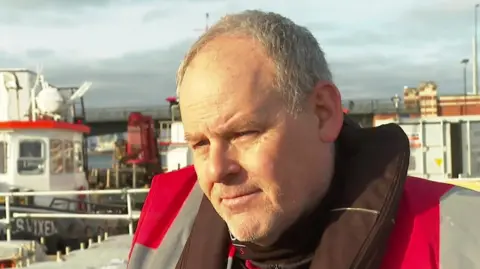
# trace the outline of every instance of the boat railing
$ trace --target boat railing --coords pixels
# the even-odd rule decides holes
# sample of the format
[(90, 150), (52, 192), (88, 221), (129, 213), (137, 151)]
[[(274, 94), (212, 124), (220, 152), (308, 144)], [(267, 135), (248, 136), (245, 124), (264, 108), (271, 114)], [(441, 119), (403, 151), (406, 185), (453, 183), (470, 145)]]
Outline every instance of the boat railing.
[[(5, 224), (6, 240), (11, 241), (12, 230), (11, 223), (16, 218), (42, 218), (57, 219), (61, 218), (80, 219), (121, 219), (128, 220), (129, 224), (129, 234), (133, 236), (134, 230), (134, 222), (140, 218), (140, 214), (135, 214), (132, 208), (132, 194), (148, 193), (149, 188), (144, 188), (130, 189), (127, 188), (123, 189), (91, 190), (79, 190), (57, 191), (16, 192), (0, 192), (0, 197), (4, 197), (5, 209), (5, 218), (0, 219), (0, 223)], [(55, 213), (51, 212), (47, 213), (23, 213), (15, 212), (12, 214), (11, 206), (13, 197), (42, 196), (50, 196), (54, 197), (72, 195), (83, 195), (95, 194), (100, 195), (104, 195), (121, 194), (126, 196), (127, 211), (126, 214), (109, 214), (87, 213), (69, 213), (61, 212)]]
[(87, 201), (80, 201), (77, 199), (66, 198), (54, 197), (51, 202), (49, 208), (59, 209), (58, 206), (59, 205), (63, 206), (66, 210), (79, 203), (89, 207), (91, 212), (96, 214), (100, 214), (106, 211), (110, 213), (114, 212), (116, 213), (120, 212), (125, 214), (127, 211), (127, 205), (112, 204), (98, 203)]

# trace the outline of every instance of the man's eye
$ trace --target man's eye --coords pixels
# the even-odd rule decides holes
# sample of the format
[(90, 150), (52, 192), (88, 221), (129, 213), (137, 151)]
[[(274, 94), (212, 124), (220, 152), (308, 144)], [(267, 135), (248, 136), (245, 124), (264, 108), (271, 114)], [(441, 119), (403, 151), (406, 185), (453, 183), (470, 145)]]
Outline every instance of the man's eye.
[(207, 140), (203, 140), (199, 142), (194, 144), (193, 147), (194, 149), (200, 147), (204, 146), (209, 144), (209, 141)]
[(256, 131), (251, 130), (247, 131), (239, 132), (235, 134), (235, 138), (243, 137), (245, 136), (254, 135), (258, 134), (258, 131)]

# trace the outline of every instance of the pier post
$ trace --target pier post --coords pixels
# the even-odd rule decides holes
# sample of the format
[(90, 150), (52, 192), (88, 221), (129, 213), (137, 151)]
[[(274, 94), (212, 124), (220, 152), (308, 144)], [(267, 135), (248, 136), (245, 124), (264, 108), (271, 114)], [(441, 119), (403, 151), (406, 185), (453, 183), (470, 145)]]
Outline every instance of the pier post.
[(127, 192), (127, 209), (129, 224), (129, 235), (133, 235), (133, 223), (132, 208), (132, 204), (131, 193), (129, 192)]
[(11, 223), (10, 200), (10, 196), (6, 196), (5, 199), (5, 204), (6, 222), (6, 238), (7, 242), (11, 241)]
[(109, 169), (107, 169), (106, 176), (106, 188), (110, 188), (111, 172), (111, 170)]
[(133, 173), (132, 178), (133, 176), (132, 181), (132, 188), (134, 188), (135, 190), (137, 183), (136, 185), (137, 179), (137, 165), (134, 163), (132, 166)]
[(115, 187), (118, 188), (119, 188), (120, 176), (119, 170), (119, 166), (118, 162), (115, 166), (115, 185), (116, 183)]

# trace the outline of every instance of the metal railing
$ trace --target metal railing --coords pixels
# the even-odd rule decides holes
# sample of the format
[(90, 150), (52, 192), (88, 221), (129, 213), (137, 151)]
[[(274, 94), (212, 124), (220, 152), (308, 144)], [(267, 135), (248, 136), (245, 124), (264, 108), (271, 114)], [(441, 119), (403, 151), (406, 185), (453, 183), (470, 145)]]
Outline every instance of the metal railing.
[[(132, 112), (139, 112), (145, 115), (151, 116), (157, 120), (171, 120), (171, 109), (169, 105), (150, 105), (148, 106), (102, 108), (86, 108), (86, 118), (87, 122), (127, 121), (128, 115)], [(387, 113), (414, 113), (419, 111), (418, 107), (414, 108), (405, 106), (402, 100), (400, 100), (397, 108), (391, 99), (384, 98), (386, 99), (347, 99), (342, 101), (343, 107), (350, 109), (350, 113), (355, 114)]]
[(398, 113), (402, 114), (413, 113), (417, 113), (421, 110), (419, 105), (412, 106), (406, 105), (401, 101), (395, 105), (395, 103), (388, 99), (359, 99), (357, 100), (343, 100), (342, 103), (343, 107), (349, 109), (349, 113), (354, 114), (364, 114), (387, 113)]
[(131, 112), (139, 112), (145, 115), (152, 116), (153, 119), (170, 119), (170, 105), (162, 105), (158, 106), (150, 106), (128, 107), (102, 108), (86, 108), (86, 122), (104, 122), (127, 121), (128, 117)]
[[(148, 193), (150, 189), (148, 188), (143, 188), (141, 189), (122, 189), (100, 190), (66, 191), (50, 191), (28, 192), (0, 192), (0, 197), (4, 197), (5, 201), (5, 218), (0, 220), (0, 222), (6, 226), (6, 240), (11, 242), (11, 223), (16, 218), (49, 218), (56, 219), (60, 218), (81, 219), (125, 219), (129, 221), (129, 234), (133, 235), (134, 231), (133, 226), (134, 221), (139, 219), (140, 215), (133, 215), (131, 194)], [(101, 214), (67, 213), (11, 213), (11, 198), (15, 197), (38, 196), (50, 196), (55, 197), (55, 196), (78, 195), (80, 194), (88, 195), (91, 194), (98, 194), (102, 195), (113, 194), (122, 194), (126, 195), (127, 210), (127, 214)]]

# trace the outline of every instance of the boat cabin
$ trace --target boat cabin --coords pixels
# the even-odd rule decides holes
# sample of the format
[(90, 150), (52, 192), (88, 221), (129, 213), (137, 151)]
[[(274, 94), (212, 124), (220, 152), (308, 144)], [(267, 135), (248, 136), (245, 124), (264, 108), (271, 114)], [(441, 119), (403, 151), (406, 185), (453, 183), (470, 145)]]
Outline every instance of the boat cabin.
[(170, 97), (166, 99), (170, 106), (171, 121), (164, 121), (160, 122), (160, 135), (158, 144), (160, 145), (160, 152), (161, 162), (163, 166), (163, 170), (166, 172), (174, 171), (193, 164), (193, 154), (192, 150), (188, 145), (185, 139), (184, 128), (179, 109), (179, 100), (175, 97)]
[[(85, 117), (84, 113), (83, 100), (80, 107), (74, 100), (81, 97), (86, 92), (85, 88), (69, 88), (70, 99), (61, 93), (59, 89), (48, 85), (43, 80), (43, 76), (37, 76), (38, 83), (42, 87), (37, 95), (34, 85), (29, 94), (18, 95), (23, 98), (15, 99), (15, 91), (29, 92), (28, 78), (22, 88), (22, 81), (17, 79), (17, 83), (8, 83), (8, 79), (16, 76), (19, 71), (11, 71), (8, 76), (0, 69), (0, 99), (4, 98), (3, 105), (0, 109), (0, 192), (21, 191), (63, 191), (81, 190), (88, 189), (88, 183), (85, 170), (85, 135), (90, 132), (90, 128), (78, 121)], [(85, 195), (75, 195), (63, 196), (56, 197), (48, 196), (34, 196), (31, 200), (35, 206), (50, 207), (68, 210), (86, 210), (86, 204), (78, 201), (85, 201)], [(84, 93), (76, 93), (77, 90)], [(42, 95), (47, 97), (40, 99)]]
[(82, 188), (87, 188), (84, 169), (83, 156), (83, 134), (88, 133), (90, 129), (86, 126), (75, 124), (45, 120), (25, 122), (20, 121), (0, 122), (0, 191), (8, 191), (11, 186), (35, 191), (46, 190), (72, 190)]

